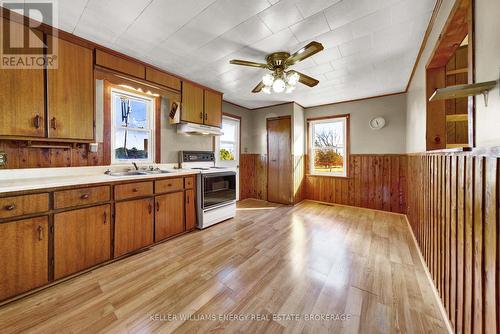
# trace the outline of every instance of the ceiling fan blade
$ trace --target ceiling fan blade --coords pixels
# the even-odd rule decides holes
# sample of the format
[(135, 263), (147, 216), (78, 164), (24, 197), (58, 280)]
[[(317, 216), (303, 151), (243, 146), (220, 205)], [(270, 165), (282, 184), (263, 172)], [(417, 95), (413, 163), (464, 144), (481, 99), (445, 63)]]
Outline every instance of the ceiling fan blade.
[(299, 81), (301, 83), (310, 87), (312, 87), (316, 86), (319, 82), (318, 80), (304, 74), (293, 70), (294, 71), (289, 71), (293, 73), (294, 72), (298, 74), (300, 76)]
[(318, 42), (314, 41), (312, 42), (311, 42), (307, 45), (293, 54), (288, 58), (285, 61), (288, 66), (292, 65), (305, 59), (308, 58), (324, 49), (323, 45)]
[(230, 64), (245, 66), (260, 68), (268, 68), (268, 65), (266, 64), (253, 62), (244, 60), (239, 60), (235, 59), (230, 61)]
[(252, 93), (257, 93), (261, 92), (261, 91), (265, 86), (263, 82), (261, 81), (252, 91)]

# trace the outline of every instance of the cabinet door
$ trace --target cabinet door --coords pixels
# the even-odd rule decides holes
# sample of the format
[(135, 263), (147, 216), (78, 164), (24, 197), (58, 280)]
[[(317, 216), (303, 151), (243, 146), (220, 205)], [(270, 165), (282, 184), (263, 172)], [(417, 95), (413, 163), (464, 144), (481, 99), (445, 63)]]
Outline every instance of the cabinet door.
[(114, 256), (117, 257), (149, 245), (153, 243), (153, 225), (154, 221), (153, 204), (153, 199), (147, 199), (119, 202), (115, 204), (115, 225)]
[(58, 279), (88, 268), (110, 259), (111, 219), (111, 215), (110, 204), (100, 206), (54, 214), (54, 278)]
[(185, 231), (184, 224), (184, 192), (180, 192), (172, 193), (156, 197), (155, 241), (159, 241), (183, 232)]
[(0, 301), (27, 291), (41, 286), (48, 283), (48, 216), (34, 218), (0, 224), (0, 236), (1, 240), (0, 247)]
[(217, 127), (221, 127), (222, 123), (222, 95), (211, 91), (205, 90), (204, 93), (204, 124)]
[(188, 122), (203, 124), (203, 110), (204, 92), (202, 88), (187, 82), (183, 82), (182, 93), (181, 120)]
[(190, 230), (195, 228), (196, 227), (197, 219), (196, 215), (195, 196), (193, 188), (185, 191), (185, 206), (186, 226), (186, 230)]
[(48, 70), (48, 110), (49, 138), (93, 140), (94, 136), (93, 61), (92, 51), (88, 49), (60, 39), (58, 41), (58, 69)]
[[(14, 136), (45, 137), (44, 81), (44, 70), (40, 69), (0, 69), (0, 136)], [(22, 42), (23, 35), (28, 29), (20, 24), (12, 23), (11, 28), (11, 42), (16, 44), (15, 40)], [(7, 27), (11, 22), (3, 18), (2, 23), (2, 31), (6, 31)], [(42, 34), (37, 31), (36, 36), (42, 39)], [(3, 39), (0, 35), (0, 45), (3, 45)], [(21, 49), (19, 53), (27, 53)]]

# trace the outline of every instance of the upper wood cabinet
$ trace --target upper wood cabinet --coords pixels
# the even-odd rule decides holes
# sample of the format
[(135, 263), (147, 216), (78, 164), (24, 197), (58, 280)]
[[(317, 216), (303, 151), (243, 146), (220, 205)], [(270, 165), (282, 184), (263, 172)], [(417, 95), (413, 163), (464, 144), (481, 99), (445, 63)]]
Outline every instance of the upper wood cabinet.
[(111, 209), (109, 204), (105, 205), (60, 213), (54, 215), (54, 278), (58, 279), (72, 274), (103, 262), (110, 259), (111, 255)]
[(0, 224), (0, 290), (0, 301), (13, 296), (41, 286), (48, 283), (49, 274), (48, 271), (48, 239), (48, 216), (29, 219)]
[(146, 71), (145, 66), (139, 63), (128, 60), (105, 52), (100, 50), (96, 50), (96, 65), (104, 67), (126, 74), (142, 79), (145, 79), (145, 75)]
[(203, 89), (199, 86), (192, 84), (188, 82), (183, 82), (182, 87), (182, 98), (181, 117), (182, 121), (203, 124), (204, 116), (204, 93)]
[(63, 40), (59, 39), (57, 48), (58, 52), (58, 65), (57, 69), (48, 69), (48, 120), (49, 127), (48, 132), (49, 138), (92, 140), (94, 137), (94, 104), (93, 61), (92, 50), (74, 44)]
[(181, 117), (182, 121), (208, 125), (210, 126), (221, 127), (222, 119), (222, 95), (218, 93), (209, 90), (205, 90), (200, 86), (187, 82), (183, 82), (182, 87), (182, 100)]
[[(40, 69), (0, 69), (0, 136), (12, 136), (45, 137), (45, 132), (44, 81), (44, 70)], [(7, 25), (11, 24), (11, 42), (18, 43), (22, 43), (23, 34), (29, 30), (25, 26), (2, 19), (2, 31), (6, 31)], [(42, 32), (31, 32), (39, 38), (42, 38)], [(0, 45), (3, 45), (3, 39), (0, 35)]]
[(147, 246), (153, 243), (153, 226), (154, 222), (153, 199), (148, 198), (144, 199), (121, 202), (115, 204), (114, 247), (114, 256), (118, 257)]
[(205, 112), (204, 120), (204, 124), (217, 127), (221, 127), (222, 123), (222, 95), (213, 91), (205, 90), (204, 93), (204, 114)]
[(179, 91), (181, 90), (181, 80), (178, 78), (168, 74), (152, 68), (148, 67), (146, 69), (146, 80), (151, 82), (156, 83), (169, 88)]

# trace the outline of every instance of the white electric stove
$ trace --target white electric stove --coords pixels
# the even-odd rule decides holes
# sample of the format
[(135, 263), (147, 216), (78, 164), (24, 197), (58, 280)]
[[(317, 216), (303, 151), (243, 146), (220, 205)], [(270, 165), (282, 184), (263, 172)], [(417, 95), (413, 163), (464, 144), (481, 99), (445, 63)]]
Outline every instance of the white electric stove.
[(205, 228), (234, 217), (236, 212), (236, 169), (232, 168), (215, 166), (215, 156), (214, 152), (208, 151), (179, 151), (179, 168), (198, 170), (201, 172), (197, 175), (197, 212), (198, 220), (197, 227), (201, 229)]

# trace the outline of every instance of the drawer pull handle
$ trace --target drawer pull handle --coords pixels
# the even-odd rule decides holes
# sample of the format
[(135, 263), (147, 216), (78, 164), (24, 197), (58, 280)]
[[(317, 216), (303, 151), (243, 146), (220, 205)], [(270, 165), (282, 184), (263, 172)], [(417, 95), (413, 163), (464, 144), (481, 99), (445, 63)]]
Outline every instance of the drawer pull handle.
[(57, 122), (55, 117), (54, 116), (51, 120), (51, 125), (52, 129), (56, 130), (57, 128)]
[(158, 202), (156, 202), (156, 209), (158, 213), (160, 210), (160, 203)]
[(138, 192), (138, 189), (137, 188), (133, 188), (132, 191), (132, 192), (136, 193), (134, 192)]
[(188, 205), (190, 203), (190, 199), (189, 194), (186, 198), (187, 202)]
[(16, 205), (14, 204), (9, 205), (5, 206), (5, 210), (10, 211), (14, 210), (15, 208), (16, 210)]
[(39, 241), (42, 241), (43, 239), (43, 230), (44, 230), (42, 226), (38, 226), (37, 230), (38, 232), (38, 237)]
[(81, 194), (81, 199), (85, 200), (89, 198), (89, 194), (83, 194), (82, 196)]
[(170, 183), (166, 185), (169, 187), (171, 187), (173, 185)]
[(152, 212), (152, 206), (150, 203), (148, 206), (148, 211), (150, 215)]
[(41, 125), (41, 119), (40, 115), (37, 114), (34, 118), (34, 127), (37, 129), (39, 129)]
[(107, 223), (107, 214), (108, 213), (104, 212), (103, 217), (104, 221), (104, 225), (108, 224)]

